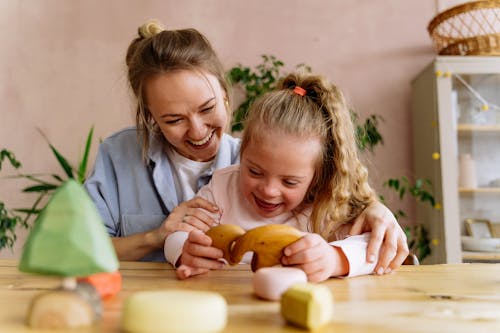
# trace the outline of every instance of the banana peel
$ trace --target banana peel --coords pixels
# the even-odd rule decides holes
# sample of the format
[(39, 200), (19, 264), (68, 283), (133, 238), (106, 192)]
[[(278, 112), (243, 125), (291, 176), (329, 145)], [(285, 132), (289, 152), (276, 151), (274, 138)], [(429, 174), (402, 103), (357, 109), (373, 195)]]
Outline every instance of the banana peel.
[(239, 263), (246, 252), (254, 252), (251, 263), (251, 267), (254, 272), (260, 268), (272, 266), (280, 264), (280, 260), (283, 254), (283, 249), (302, 237), (303, 233), (291, 226), (287, 225), (267, 225), (255, 228), (250, 230), (245, 233), (241, 227), (229, 224), (222, 224), (210, 229), (207, 233), (212, 239), (212, 246), (216, 247), (222, 250), (224, 254), (224, 258), (232, 265)]

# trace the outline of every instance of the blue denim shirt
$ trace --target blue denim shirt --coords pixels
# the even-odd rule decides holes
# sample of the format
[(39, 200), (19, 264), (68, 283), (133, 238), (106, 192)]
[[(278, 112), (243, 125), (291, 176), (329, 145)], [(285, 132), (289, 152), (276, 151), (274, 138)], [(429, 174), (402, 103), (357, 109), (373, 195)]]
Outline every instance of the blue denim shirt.
[[(105, 139), (100, 145), (93, 172), (84, 184), (87, 191), (94, 202), (103, 219), (109, 235), (113, 237), (127, 236), (151, 230), (160, 226), (173, 209), (180, 203), (181, 198), (177, 198), (172, 171), (171, 163), (163, 148), (162, 142), (152, 137), (148, 153), (148, 164), (142, 160), (142, 142), (135, 127), (130, 127), (122, 130)], [(239, 156), (240, 140), (224, 134), (212, 167), (198, 179), (198, 189), (209, 182), (214, 170), (239, 163)], [(144, 261), (165, 261), (163, 251), (159, 250), (143, 258)]]

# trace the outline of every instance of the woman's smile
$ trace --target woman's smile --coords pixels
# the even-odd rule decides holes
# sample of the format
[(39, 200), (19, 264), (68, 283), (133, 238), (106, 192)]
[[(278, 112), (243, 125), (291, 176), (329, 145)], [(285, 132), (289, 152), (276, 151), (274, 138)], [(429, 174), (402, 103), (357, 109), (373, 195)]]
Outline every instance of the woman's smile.
[(224, 100), (223, 92), (216, 77), (208, 73), (202, 73), (186, 70), (179, 70), (156, 76), (149, 79), (145, 90), (149, 109), (153, 117), (157, 122), (166, 140), (181, 155), (195, 161), (210, 161), (216, 156), (224, 131), (229, 120)]
[(205, 148), (209, 145), (214, 133), (215, 133), (215, 129), (212, 129), (208, 135), (204, 138), (200, 140), (196, 141), (188, 139), (187, 141), (197, 149), (201, 149)]

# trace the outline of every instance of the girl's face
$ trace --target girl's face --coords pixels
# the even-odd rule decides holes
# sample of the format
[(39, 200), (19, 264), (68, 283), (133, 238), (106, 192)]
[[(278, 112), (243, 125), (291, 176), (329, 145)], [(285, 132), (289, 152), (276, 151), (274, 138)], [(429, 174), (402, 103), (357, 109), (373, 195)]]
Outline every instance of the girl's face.
[(208, 161), (214, 158), (219, 148), (220, 142), (228, 121), (228, 117), (224, 99), (224, 93), (216, 77), (210, 74), (186, 70), (180, 70), (155, 76), (147, 80), (145, 86), (145, 98), (149, 110), (165, 138), (179, 154), (196, 161)]
[(321, 155), (321, 142), (319, 138), (304, 138), (277, 133), (262, 134), (259, 140), (251, 140), (242, 154), (240, 177), (240, 186), (246, 199), (260, 216), (267, 218), (274, 217), (283, 213), (292, 211), (302, 203), (314, 176), (317, 162)]

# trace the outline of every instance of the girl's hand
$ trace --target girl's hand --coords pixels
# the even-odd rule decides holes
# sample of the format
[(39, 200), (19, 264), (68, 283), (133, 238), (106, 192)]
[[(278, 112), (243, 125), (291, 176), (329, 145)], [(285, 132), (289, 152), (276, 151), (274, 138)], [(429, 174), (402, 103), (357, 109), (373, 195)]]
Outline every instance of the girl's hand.
[(184, 231), (189, 232), (193, 230), (200, 230), (204, 232), (217, 223), (216, 221), (202, 210), (199, 208), (202, 208), (213, 214), (218, 213), (218, 207), (206, 200), (200, 197), (196, 197), (192, 199), (184, 202), (175, 207), (159, 228), (154, 230), (154, 235), (155, 241), (159, 248), (163, 247), (163, 245), (167, 236), (176, 231)]
[(328, 244), (319, 234), (308, 233), (307, 234), (284, 249), (284, 255), (282, 259), (282, 264), (286, 266), (294, 266), (303, 270), (306, 274), (309, 281), (314, 282), (324, 281), (332, 276), (339, 276), (348, 274), (348, 263), (342, 251)]
[(371, 232), (371, 236), (368, 244), (367, 253), (367, 261), (372, 263), (379, 252), (379, 259), (375, 269), (376, 274), (380, 274), (388, 273), (398, 268), (403, 262), (408, 255), (409, 251), (407, 241), (407, 237), (392, 213), (386, 206), (379, 202), (375, 202), (366, 208), (355, 220), (349, 233), (351, 235), (357, 235), (366, 232)]
[(223, 251), (211, 246), (212, 242), (211, 238), (198, 230), (194, 230), (189, 233), (188, 238), (184, 244), (182, 253), (179, 261), (180, 265), (176, 271), (176, 274), (179, 279), (185, 279), (191, 276), (201, 274), (213, 269), (223, 269), (224, 263), (219, 260), (223, 257)]

